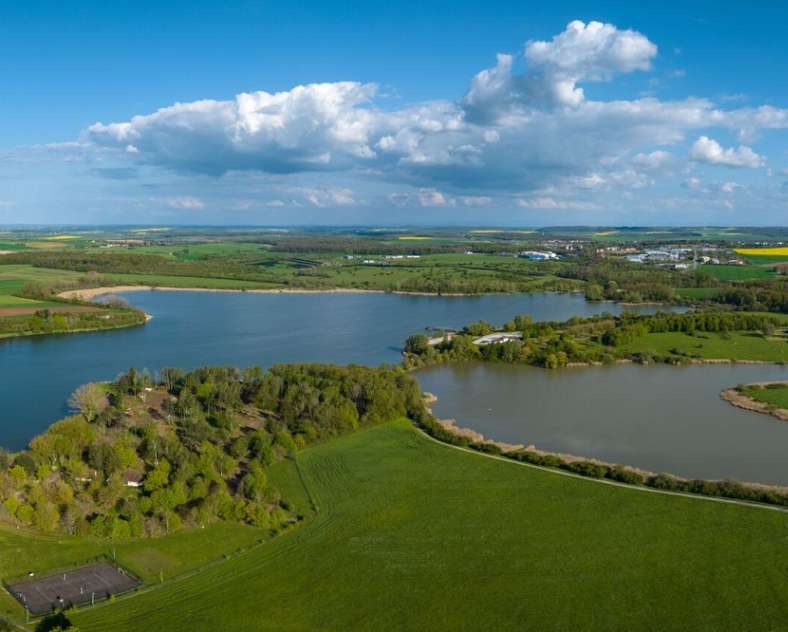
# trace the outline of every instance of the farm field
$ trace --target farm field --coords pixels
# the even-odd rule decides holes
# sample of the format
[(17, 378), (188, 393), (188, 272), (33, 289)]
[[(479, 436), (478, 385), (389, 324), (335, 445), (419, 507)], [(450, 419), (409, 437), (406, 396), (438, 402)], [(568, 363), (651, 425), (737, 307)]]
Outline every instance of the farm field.
[(726, 265), (706, 265), (702, 267), (702, 271), (711, 275), (718, 279), (726, 281), (734, 281), (769, 278), (775, 275), (774, 270), (770, 268), (752, 265)]
[(650, 333), (639, 337), (632, 342), (618, 349), (628, 354), (654, 352), (661, 354), (674, 353), (675, 349), (682, 354), (701, 359), (716, 359), (749, 360), (775, 362), (788, 362), (788, 340), (785, 336), (777, 335), (766, 338), (755, 332), (731, 332), (726, 340), (721, 334), (713, 332), (699, 332), (694, 336), (680, 332), (670, 332), (666, 333)]
[(498, 629), (691, 629), (696, 630), (775, 629), (776, 622), (788, 620), (788, 553), (784, 545), (788, 530), (788, 515), (775, 511), (625, 489), (564, 476), (449, 448), (421, 436), (404, 420), (357, 433), (298, 454), (299, 467), (320, 512), (312, 521), (264, 545), (188, 579), (127, 599), (68, 615), (79, 630), (312, 629), (335, 630), (358, 629)]
[(777, 256), (788, 257), (788, 246), (779, 246), (775, 247), (753, 248), (737, 248), (735, 252), (747, 256)]
[(697, 300), (709, 299), (715, 295), (720, 291), (720, 288), (697, 288), (691, 287), (689, 288), (676, 288), (675, 293), (680, 297), (688, 299)]
[(42, 301), (18, 297), (14, 294), (21, 292), (26, 283), (33, 282), (44, 284), (62, 282), (66, 280), (75, 280), (83, 276), (82, 274), (63, 270), (53, 270), (25, 265), (0, 265), (0, 308), (9, 308), (32, 307), (39, 309), (58, 306), (62, 304), (51, 301)]
[[(536, 291), (559, 281), (569, 288), (578, 289), (581, 284), (543, 272), (530, 262), (520, 259), (490, 255), (475, 255), (449, 254), (427, 255), (411, 260), (387, 260), (380, 256), (369, 256), (374, 264), (364, 264), (361, 256), (348, 261), (340, 255), (317, 255), (310, 253), (287, 255), (259, 252), (255, 257), (255, 274), (261, 277), (259, 281), (190, 276), (107, 273), (102, 277), (120, 283), (147, 284), (178, 287), (265, 288), (283, 287), (332, 288), (341, 287), (366, 289), (439, 291), (466, 290), (468, 285), (483, 291)], [(194, 260), (208, 261), (204, 252), (190, 248), (189, 255)], [(165, 255), (184, 261), (186, 257), (181, 250)], [(231, 248), (231, 244), (215, 244), (212, 249)], [(227, 249), (222, 256), (232, 256)], [(552, 264), (556, 270), (562, 264)]]
[(753, 264), (769, 264), (784, 263), (788, 262), (788, 247), (772, 247), (770, 248), (744, 248), (736, 249), (735, 252), (740, 255), (749, 262)]
[(150, 285), (164, 287), (174, 287), (214, 289), (263, 289), (277, 287), (272, 284), (234, 279), (150, 274), (107, 274), (102, 277), (116, 285)]

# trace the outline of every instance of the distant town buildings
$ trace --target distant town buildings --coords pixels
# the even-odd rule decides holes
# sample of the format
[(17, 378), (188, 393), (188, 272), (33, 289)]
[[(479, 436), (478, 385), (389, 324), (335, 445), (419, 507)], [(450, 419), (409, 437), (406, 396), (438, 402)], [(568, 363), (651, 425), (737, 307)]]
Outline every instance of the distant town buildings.
[(556, 260), (560, 258), (555, 252), (549, 251), (523, 251), (518, 254), (519, 257), (524, 258), (535, 261), (539, 261)]

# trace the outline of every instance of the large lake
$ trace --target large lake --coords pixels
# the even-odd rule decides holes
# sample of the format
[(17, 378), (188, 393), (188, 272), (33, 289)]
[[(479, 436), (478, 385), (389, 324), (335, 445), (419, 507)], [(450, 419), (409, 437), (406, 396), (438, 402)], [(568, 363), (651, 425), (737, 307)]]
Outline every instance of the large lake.
[(46, 336), (0, 341), (0, 445), (13, 449), (23, 448), (30, 438), (67, 413), (67, 396), (85, 382), (110, 379), (132, 366), (153, 371), (168, 365), (189, 368), (210, 364), (241, 366), (260, 365), (266, 367), (279, 362), (304, 362), (353, 363), (373, 365), (400, 361), (400, 348), (407, 336), (426, 327), (458, 327), (479, 319), (501, 324), (519, 313), (530, 313), (536, 320), (564, 320), (575, 315), (586, 316), (604, 312), (619, 313), (622, 307), (611, 303), (589, 303), (579, 294), (535, 294), (468, 297), (434, 297), (368, 293), (278, 294), (146, 291), (129, 293), (123, 296), (154, 317), (147, 325), (130, 329), (58, 336)]
[(682, 367), (625, 365), (552, 371), (524, 366), (473, 363), (424, 369), (417, 374), (424, 390), (435, 393), (439, 398), (432, 410), (440, 418), (454, 418), (459, 425), (475, 429), (491, 439), (534, 445), (539, 448), (637, 466), (649, 470), (699, 478), (744, 480), (788, 485), (788, 423), (766, 415), (741, 410), (720, 399), (720, 390), (739, 383), (788, 379), (788, 367), (773, 365), (698, 365)]

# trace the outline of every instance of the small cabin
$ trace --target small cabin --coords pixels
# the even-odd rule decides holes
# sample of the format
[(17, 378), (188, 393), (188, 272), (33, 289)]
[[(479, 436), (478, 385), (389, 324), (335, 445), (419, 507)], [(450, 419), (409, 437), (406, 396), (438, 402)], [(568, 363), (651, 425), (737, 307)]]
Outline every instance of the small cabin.
[(142, 473), (134, 471), (128, 471), (123, 474), (123, 482), (126, 487), (130, 487), (137, 488), (142, 485), (142, 481), (144, 477)]

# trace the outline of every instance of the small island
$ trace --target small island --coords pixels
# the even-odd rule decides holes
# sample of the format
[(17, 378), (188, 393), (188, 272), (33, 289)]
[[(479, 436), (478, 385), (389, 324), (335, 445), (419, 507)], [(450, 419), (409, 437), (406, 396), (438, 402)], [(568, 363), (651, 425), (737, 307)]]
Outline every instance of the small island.
[(788, 421), (788, 381), (776, 381), (778, 382), (757, 383), (741, 385), (724, 390), (721, 394), (722, 398), (731, 404), (743, 409), (770, 415), (784, 421)]

